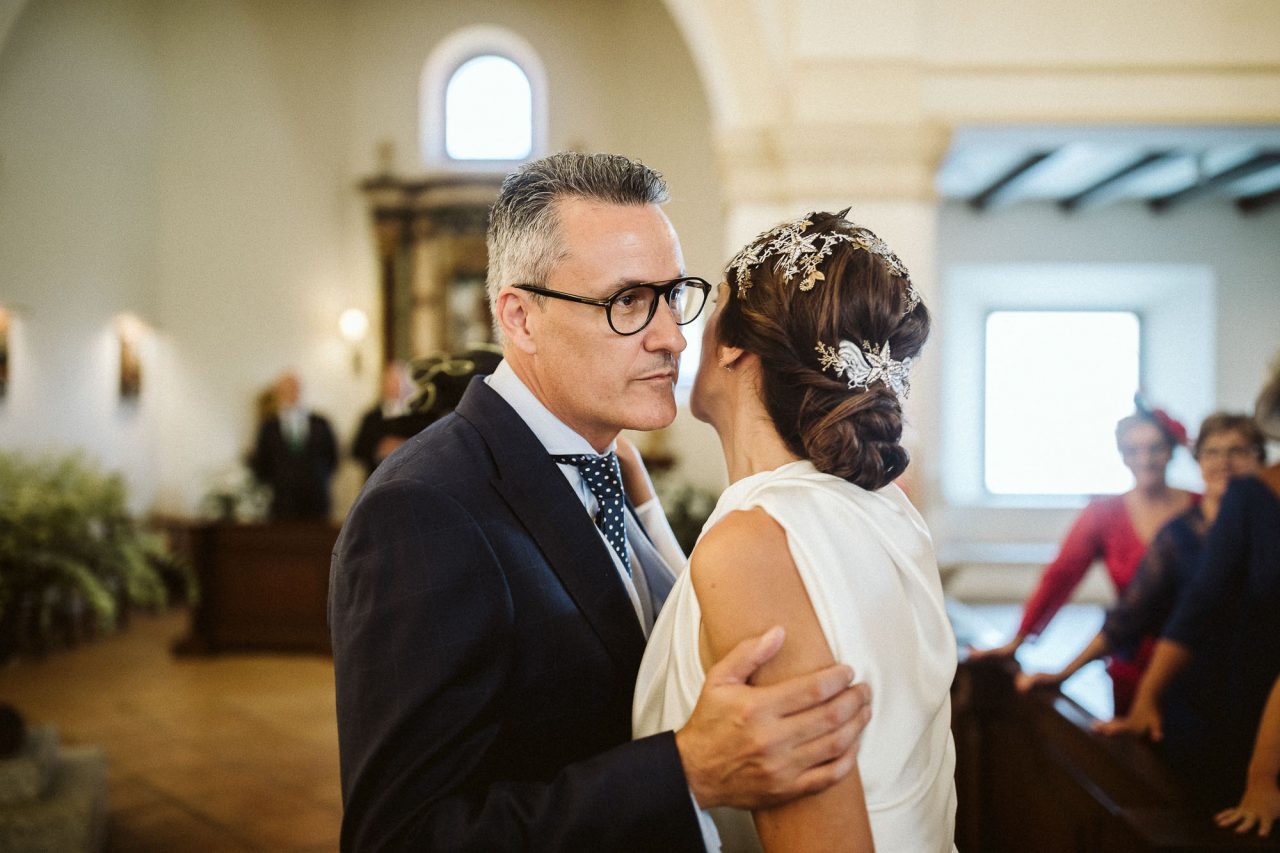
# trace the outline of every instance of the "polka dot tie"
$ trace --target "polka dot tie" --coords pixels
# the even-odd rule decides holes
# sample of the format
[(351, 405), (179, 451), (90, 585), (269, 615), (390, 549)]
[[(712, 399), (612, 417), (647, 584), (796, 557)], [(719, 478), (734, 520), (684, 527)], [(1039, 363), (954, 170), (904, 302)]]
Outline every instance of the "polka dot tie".
[(610, 452), (606, 455), (556, 455), (552, 457), (557, 463), (575, 465), (598, 503), (598, 511), (594, 521), (620, 558), (628, 574), (632, 572), (627, 551), (625, 529), (625, 503), (618, 461), (615, 453)]

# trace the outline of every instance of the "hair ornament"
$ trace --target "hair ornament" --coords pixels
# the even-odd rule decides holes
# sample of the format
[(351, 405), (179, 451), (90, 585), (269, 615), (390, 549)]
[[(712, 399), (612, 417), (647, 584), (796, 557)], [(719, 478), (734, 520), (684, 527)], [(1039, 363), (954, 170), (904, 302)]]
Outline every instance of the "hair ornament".
[(1152, 406), (1140, 392), (1134, 395), (1135, 408), (1140, 414), (1153, 422), (1165, 437), (1174, 447), (1181, 446), (1187, 446), (1189, 441), (1188, 432), (1184, 424), (1170, 415), (1163, 408)]
[(773, 269), (789, 281), (798, 280), (800, 291), (809, 291), (826, 276), (817, 268), (832, 252), (835, 245), (845, 242), (879, 257), (894, 274), (906, 281), (907, 289), (903, 314), (911, 313), (921, 300), (910, 278), (909, 271), (888, 245), (870, 230), (854, 224), (845, 218), (849, 208), (836, 215), (849, 226), (849, 231), (835, 231), (805, 236), (804, 232), (813, 222), (807, 217), (784, 223), (760, 235), (729, 262), (740, 299), (750, 287), (750, 271), (770, 258), (776, 258)]
[(839, 376), (847, 376), (849, 389), (859, 388), (868, 389), (872, 383), (881, 382), (895, 392), (901, 406), (909, 395), (910, 389), (909, 377), (913, 359), (909, 357), (901, 361), (893, 360), (890, 353), (890, 344), (886, 341), (878, 351), (874, 345), (864, 339), (861, 349), (850, 341), (841, 339), (837, 347), (826, 346), (820, 340), (816, 346), (822, 371), (831, 370)]

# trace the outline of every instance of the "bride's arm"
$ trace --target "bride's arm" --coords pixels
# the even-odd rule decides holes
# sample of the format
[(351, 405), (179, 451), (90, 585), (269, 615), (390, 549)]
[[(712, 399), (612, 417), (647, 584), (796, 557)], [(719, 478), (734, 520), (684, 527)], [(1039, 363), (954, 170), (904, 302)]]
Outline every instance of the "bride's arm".
[[(692, 578), (702, 612), (703, 668), (720, 659), (742, 639), (760, 634), (774, 625), (785, 626), (787, 639), (778, 655), (758, 670), (751, 683), (762, 686), (833, 664), (833, 657), (790, 553), (784, 530), (763, 510), (755, 509), (730, 513), (705, 535), (691, 557)], [(820, 793), (754, 812), (755, 823), (765, 851), (874, 850), (861, 778), (856, 768), (840, 783)]]
[(620, 434), (615, 445), (623, 480), (624, 492), (633, 503), (635, 513), (646, 530), (654, 546), (673, 573), (679, 575), (685, 568), (687, 559), (666, 516), (641, 455), (633, 443)]

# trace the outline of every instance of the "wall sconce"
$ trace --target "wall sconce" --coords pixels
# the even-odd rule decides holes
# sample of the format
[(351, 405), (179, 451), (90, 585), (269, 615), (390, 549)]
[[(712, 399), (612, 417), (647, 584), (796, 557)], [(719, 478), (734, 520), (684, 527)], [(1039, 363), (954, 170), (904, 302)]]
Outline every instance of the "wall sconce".
[(10, 314), (4, 307), (0, 305), (0, 400), (6, 396), (9, 379), (9, 342)]
[(344, 311), (339, 318), (339, 329), (342, 336), (351, 346), (353, 358), (353, 370), (357, 375), (362, 369), (361, 350), (360, 346), (368, 333), (369, 321), (367, 316), (361, 309), (351, 308)]
[(146, 330), (144, 322), (134, 314), (122, 313), (114, 317), (114, 324), (119, 346), (119, 394), (122, 399), (135, 400), (141, 395), (142, 370), (140, 345)]

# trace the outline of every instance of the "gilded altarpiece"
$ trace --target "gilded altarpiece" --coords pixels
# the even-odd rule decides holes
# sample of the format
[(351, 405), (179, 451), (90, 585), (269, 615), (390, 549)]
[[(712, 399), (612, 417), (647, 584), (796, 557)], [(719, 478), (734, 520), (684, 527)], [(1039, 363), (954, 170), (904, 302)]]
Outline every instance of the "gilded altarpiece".
[(485, 239), (488, 212), (500, 186), (501, 178), (440, 178), (411, 181), (383, 174), (361, 185), (370, 203), (379, 257), (382, 304), (382, 342), (385, 355), (407, 361), (438, 352), (456, 352), (493, 339), (492, 324), (485, 289), (487, 258)]

